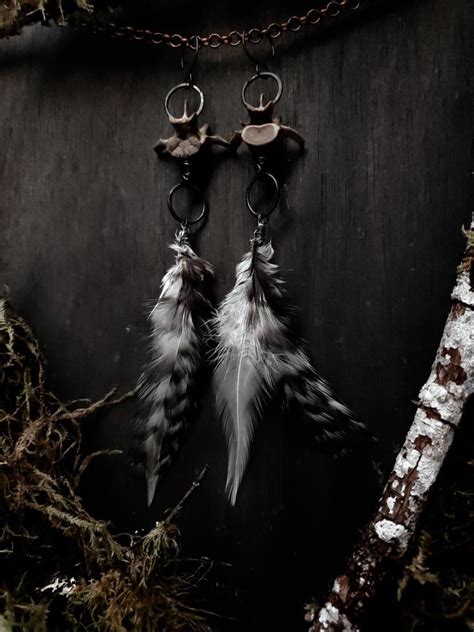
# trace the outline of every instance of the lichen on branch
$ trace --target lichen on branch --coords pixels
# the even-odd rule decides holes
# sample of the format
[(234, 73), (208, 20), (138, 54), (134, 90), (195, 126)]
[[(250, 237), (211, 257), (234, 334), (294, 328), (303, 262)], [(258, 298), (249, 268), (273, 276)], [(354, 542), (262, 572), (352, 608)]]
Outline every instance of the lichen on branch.
[(348, 563), (345, 572), (336, 579), (326, 602), (321, 610), (311, 609), (307, 617), (312, 623), (311, 632), (327, 631), (356, 630), (370, 600), (374, 597), (391, 561), (399, 559), (406, 553), (429, 495), (449, 451), (466, 405), (474, 392), (474, 291), (472, 275), (474, 263), (474, 216), (470, 228), (464, 231), (467, 241), (464, 257), (457, 271), (456, 283), (452, 293), (452, 306), (446, 322), (440, 344), (428, 378), (421, 390), (414, 419), (384, 489), (375, 515), (365, 530)]

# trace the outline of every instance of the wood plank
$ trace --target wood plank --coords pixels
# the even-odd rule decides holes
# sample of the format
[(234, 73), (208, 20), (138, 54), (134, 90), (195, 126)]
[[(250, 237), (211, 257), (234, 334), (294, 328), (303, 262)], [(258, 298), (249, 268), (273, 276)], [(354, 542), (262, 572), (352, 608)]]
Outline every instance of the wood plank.
[[(404, 436), (414, 411), (411, 402), (425, 378), (449, 307), (449, 294), (462, 246), (459, 228), (470, 214), (469, 5), (460, 0), (410, 3), (336, 31), (319, 41), (312, 31), (279, 41), (273, 69), (281, 74), (286, 89), (278, 110), (286, 122), (301, 131), (307, 142), (305, 157), (295, 157), (288, 170), (283, 203), (272, 224), (276, 260), (284, 269), (299, 321), (317, 365), (347, 403), (362, 415), (379, 437), (385, 464)], [(161, 106), (168, 89), (181, 79), (178, 52), (95, 38), (86, 34), (37, 27), (0, 44), (0, 73), (1, 283), (9, 287), (16, 308), (31, 322), (48, 358), (51, 384), (63, 398), (96, 397), (116, 383), (125, 391), (133, 386), (145, 356), (146, 304), (157, 295), (160, 279), (173, 257), (167, 247), (176, 227), (166, 208), (166, 194), (178, 175), (170, 164), (157, 161), (152, 148), (158, 137), (170, 131)], [(209, 590), (220, 597), (211, 607), (241, 619), (239, 623), (220, 623), (218, 629), (298, 629), (304, 602), (321, 594), (343, 560), (375, 500), (373, 475), (357, 459), (334, 463), (309, 443), (297, 420), (270, 409), (258, 432), (238, 506), (230, 509), (223, 496), (226, 462), (224, 441), (207, 392), (201, 414), (150, 515), (145, 511), (144, 490), (119, 460), (95, 467), (88, 480), (91, 507), (126, 528), (154, 521), (181, 496), (204, 463), (210, 463), (210, 476), (180, 516), (186, 555), (201, 554), (233, 566), (217, 566)], [(243, 206), (243, 194), (253, 166), (243, 149), (238, 158), (219, 161), (209, 185), (210, 220), (198, 239), (198, 250), (217, 266), (215, 297), (220, 300), (233, 282), (233, 268), (248, 245), (254, 222)], [(239, 100), (241, 85), (253, 70), (241, 50), (204, 51), (197, 74), (207, 98), (203, 121), (209, 121), (218, 133), (230, 135), (245, 115)], [(273, 18), (276, 10), (244, 4), (238, 10), (227, 0), (209, 12), (195, 9), (188, 16), (196, 32), (220, 32)], [(90, 436), (93, 447), (127, 447), (132, 406), (95, 422)], [(183, 16), (191, 3), (172, 3)], [(282, 17), (300, 5), (277, 9)], [(171, 25), (177, 16), (163, 14)]]

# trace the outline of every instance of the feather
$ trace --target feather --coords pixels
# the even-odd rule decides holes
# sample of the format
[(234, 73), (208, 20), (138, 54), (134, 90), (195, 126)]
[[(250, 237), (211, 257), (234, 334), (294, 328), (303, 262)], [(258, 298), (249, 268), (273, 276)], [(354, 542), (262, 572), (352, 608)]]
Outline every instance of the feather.
[(160, 296), (149, 316), (151, 323), (150, 359), (138, 383), (139, 414), (135, 420), (135, 446), (131, 458), (144, 469), (147, 482), (147, 496), (148, 506), (152, 502), (159, 477), (168, 468), (179, 448), (182, 436), (186, 429), (190, 411), (195, 406), (195, 384), (204, 359), (201, 341), (201, 328), (208, 313), (209, 303), (205, 295), (205, 286), (213, 272), (211, 264), (197, 256), (190, 247), (185, 229), (176, 235), (176, 242), (170, 247), (176, 252), (176, 261), (163, 277)]
[(281, 387), (287, 400), (296, 403), (313, 424), (317, 438), (344, 443), (350, 435), (365, 431), (364, 425), (354, 419), (350, 411), (333, 396), (328, 386), (316, 373), (302, 343), (291, 335), (285, 287), (277, 265), (272, 263), (273, 249), (270, 243), (259, 244), (254, 240), (252, 250), (244, 256), (236, 270), (236, 284), (221, 304), (213, 321), (213, 332), (217, 342), (213, 380), (217, 407), (222, 420), (229, 451), (226, 489), (230, 502), (235, 504), (239, 487), (247, 465), (253, 434), (265, 404)]
[(310, 424), (310, 428), (314, 436), (319, 443), (331, 448), (332, 452), (336, 454), (345, 454), (354, 447), (367, 442), (371, 443), (374, 439), (363, 422), (357, 418), (351, 410), (335, 396), (330, 386), (315, 370), (308, 355), (304, 349), (299, 349), (292, 359), (293, 370), (284, 379), (283, 387), (287, 403), (295, 406)]

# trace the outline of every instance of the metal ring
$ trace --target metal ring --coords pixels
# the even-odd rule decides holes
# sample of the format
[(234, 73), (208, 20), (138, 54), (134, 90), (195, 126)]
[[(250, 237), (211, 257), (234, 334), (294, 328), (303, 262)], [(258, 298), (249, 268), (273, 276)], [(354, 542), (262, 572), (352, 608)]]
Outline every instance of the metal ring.
[(185, 38), (181, 35), (177, 33), (171, 35), (169, 41), (169, 45), (173, 48), (178, 48), (185, 43)]
[(302, 25), (301, 18), (297, 16), (291, 16), (287, 21), (287, 26), (289, 31), (294, 32), (298, 32), (302, 27)]
[(247, 80), (242, 89), (241, 95), (241, 99), (243, 104), (246, 108), (250, 108), (255, 107), (248, 103), (246, 99), (246, 93), (249, 87), (252, 83), (258, 79), (272, 79), (276, 82), (277, 86), (277, 93), (274, 99), (270, 100), (275, 105), (280, 99), (283, 91), (282, 82), (279, 76), (272, 72), (268, 71), (263, 71), (253, 75), (250, 79)]
[(228, 42), (231, 47), (234, 47), (240, 45), (242, 41), (242, 34), (237, 31), (233, 30), (235, 31), (231, 31), (228, 35)]
[(168, 93), (165, 99), (165, 111), (169, 118), (175, 118), (171, 112), (170, 113), (169, 105), (171, 97), (178, 91), (182, 89), (190, 89), (195, 91), (198, 95), (200, 100), (198, 108), (196, 112), (195, 111), (196, 117), (200, 115), (203, 109), (204, 105), (204, 95), (200, 88), (196, 84), (188, 82), (183, 82), (173, 87)]
[(221, 46), (222, 42), (222, 38), (220, 34), (218, 33), (211, 33), (208, 37), (207, 39), (208, 45), (211, 49), (219, 48)]
[(281, 26), (277, 23), (272, 23), (267, 27), (268, 29), (268, 34), (273, 40), (281, 35)]
[[(247, 207), (252, 214), (257, 217), (263, 219), (271, 215), (278, 205), (280, 196), (280, 188), (277, 180), (274, 175), (266, 171), (258, 171), (251, 181), (247, 188), (245, 198)], [(265, 212), (260, 212), (255, 209), (252, 204), (251, 197), (252, 190), (257, 182), (257, 181), (266, 179), (271, 183), (275, 191), (275, 199), (273, 205)]]
[[(186, 180), (175, 185), (170, 191), (168, 197), (168, 208), (174, 219), (185, 225), (193, 225), (201, 221), (205, 216), (207, 212), (207, 203), (203, 193), (198, 187)], [(196, 218), (192, 219), (182, 218), (176, 210), (173, 204), (173, 199), (176, 193), (184, 188), (191, 190), (199, 195), (202, 200), (202, 205), (200, 214)]]

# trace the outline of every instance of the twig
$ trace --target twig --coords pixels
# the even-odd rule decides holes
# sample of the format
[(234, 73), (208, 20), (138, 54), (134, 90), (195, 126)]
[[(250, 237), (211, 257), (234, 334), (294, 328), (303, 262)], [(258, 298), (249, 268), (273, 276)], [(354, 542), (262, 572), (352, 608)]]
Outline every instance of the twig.
[(94, 459), (100, 456), (110, 456), (123, 454), (123, 450), (117, 449), (108, 449), (94, 452), (86, 456), (82, 461), (79, 468), (74, 480), (74, 489), (77, 487), (84, 472), (90, 464)]
[(137, 390), (136, 388), (115, 399), (111, 399), (116, 392), (117, 387), (113, 387), (104, 397), (85, 408), (78, 408), (71, 411), (67, 410), (65, 416), (71, 419), (78, 419), (89, 415), (103, 408), (115, 406), (120, 404), (136, 395)]
[(177, 505), (173, 509), (163, 521), (164, 524), (171, 524), (176, 516), (180, 513), (189, 498), (196, 490), (200, 485), (203, 480), (207, 474), (209, 469), (209, 465), (206, 465)]
[(386, 573), (389, 561), (399, 558), (405, 553), (416, 528), (422, 510), (452, 443), (455, 432), (460, 422), (465, 405), (474, 392), (474, 289), (471, 285), (470, 273), (474, 268), (474, 214), (469, 231), (464, 231), (467, 238), (465, 255), (457, 271), (456, 283), (452, 295), (452, 305), (429, 378), (420, 391), (414, 420), (383, 492), (377, 512), (363, 534), (347, 565), (345, 572), (337, 578), (323, 608), (318, 612), (312, 608), (306, 619), (313, 622), (310, 631), (355, 632), (370, 600), (374, 597), (380, 582)]

